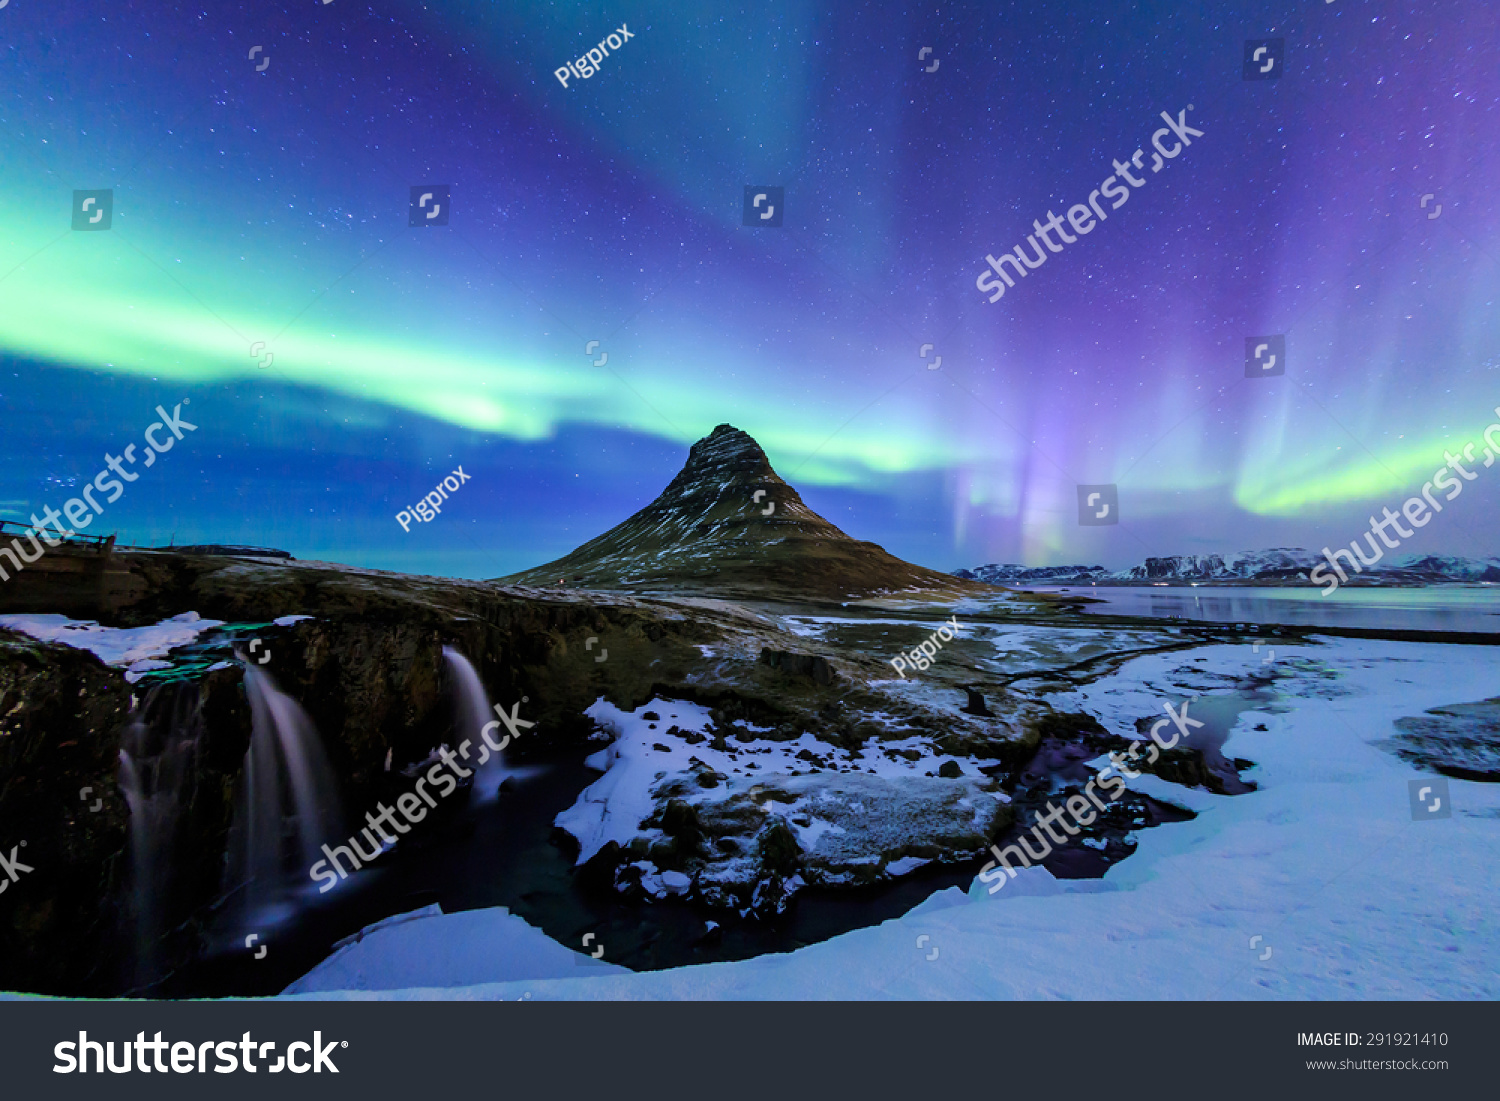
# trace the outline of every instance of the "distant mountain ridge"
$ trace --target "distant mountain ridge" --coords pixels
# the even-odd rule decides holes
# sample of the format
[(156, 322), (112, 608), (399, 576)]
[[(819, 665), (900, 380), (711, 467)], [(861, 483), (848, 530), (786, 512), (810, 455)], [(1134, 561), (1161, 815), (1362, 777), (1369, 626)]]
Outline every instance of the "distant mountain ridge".
[(856, 540), (807, 507), (795, 489), (779, 477), (753, 437), (725, 423), (691, 446), (686, 464), (656, 499), (610, 530), (550, 563), (497, 580), (530, 585), (575, 585), (587, 588), (665, 589), (718, 594), (780, 595), (786, 593), (826, 598), (840, 598), (916, 590), (939, 590), (953, 596), (984, 591), (970, 580), (905, 562), (873, 543)]
[[(1299, 548), (1273, 548), (1260, 551), (1222, 554), (1149, 557), (1142, 564), (1113, 572), (1098, 566), (1025, 567), (1011, 564), (993, 564), (954, 571), (955, 576), (996, 585), (1033, 584), (1072, 584), (1118, 582), (1234, 582), (1257, 581), (1286, 584), (1314, 584), (1305, 576), (1320, 564), (1328, 566), (1322, 554)], [(1378, 563), (1351, 579), (1355, 583), (1412, 584), (1500, 582), (1500, 557), (1473, 558), (1432, 555), (1408, 555)]]
[(1112, 574), (1101, 566), (1083, 566), (1029, 567), (1013, 564), (988, 564), (972, 570), (961, 569), (954, 571), (954, 575), (961, 578), (980, 581), (995, 585), (1008, 585), (1018, 582), (1046, 584), (1086, 581), (1113, 578)]

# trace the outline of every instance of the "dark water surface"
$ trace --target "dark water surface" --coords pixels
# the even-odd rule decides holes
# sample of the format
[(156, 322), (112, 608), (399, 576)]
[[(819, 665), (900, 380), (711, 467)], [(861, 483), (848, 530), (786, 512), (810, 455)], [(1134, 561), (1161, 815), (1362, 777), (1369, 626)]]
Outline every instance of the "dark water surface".
[[(893, 883), (836, 892), (805, 887), (780, 919), (763, 921), (709, 913), (679, 900), (632, 904), (609, 892), (589, 892), (575, 885), (572, 861), (551, 841), (553, 819), (601, 774), (583, 764), (587, 750), (572, 756), (543, 766), (529, 778), (515, 778), (499, 800), (469, 807), (462, 825), (418, 843), (398, 845), (322, 897), (311, 891), (311, 904), (276, 928), (216, 928), (219, 952), (179, 972), (150, 992), (153, 996), (190, 997), (275, 994), (330, 955), (336, 942), (384, 918), (437, 902), (447, 912), (503, 905), (565, 946), (581, 951), (583, 934), (594, 933), (593, 945), (605, 945), (604, 960), (638, 971), (747, 958), (787, 951), (902, 915), (938, 890), (955, 885), (967, 888), (980, 861), (919, 869)], [(242, 944), (251, 931), (268, 950), (261, 960)], [(718, 937), (705, 943), (706, 919), (719, 921)]]
[(1190, 586), (1153, 587), (1080, 585), (1059, 587), (1032, 587), (1033, 591), (1083, 594), (1103, 602), (1081, 606), (1086, 613), (1172, 618), (1215, 623), (1242, 623), (1432, 631), (1500, 633), (1500, 585), (1460, 585), (1419, 588), (1341, 588), (1325, 597), (1318, 588)]

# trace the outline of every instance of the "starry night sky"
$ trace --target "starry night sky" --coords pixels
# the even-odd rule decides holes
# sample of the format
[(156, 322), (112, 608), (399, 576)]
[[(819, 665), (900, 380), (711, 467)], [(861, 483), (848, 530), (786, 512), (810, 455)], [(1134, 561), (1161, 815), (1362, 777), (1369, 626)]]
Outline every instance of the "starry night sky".
[[(492, 577), (561, 555), (645, 505), (679, 469), (690, 443), (727, 421), (752, 434), (811, 506), (850, 533), (935, 569), (999, 561), (1128, 565), (1149, 555), (1346, 544), (1500, 416), (1500, 63), (1500, 12), (1491, 1), (1191, 3), (1032, 0), (983, 4), (777, 3), (217, 3), (12, 0), (0, 13), (0, 517), (18, 519), (65, 499), (148, 424), (186, 397), (198, 430), (157, 463), (91, 528), (135, 543), (250, 542), (358, 565), (460, 576)], [(992, 304), (974, 285), (986, 262), (1089, 194), (1141, 147), (1147, 180), (1124, 205)], [(1491, 469), (1403, 551), (1478, 555), (1500, 552), (1500, 469)], [(460, 464), (471, 477), (436, 521), (404, 532), (393, 517)], [(1200, 139), (1151, 175), (1151, 134), (1189, 105)], [(1121, 524), (1079, 527), (1076, 484), (1118, 484)], [(1245, 379), (1246, 337), (1286, 334), (1286, 376)], [(744, 189), (749, 184), (785, 187), (782, 228), (743, 226)], [(113, 188), (112, 229), (72, 231), (73, 190)], [(552, 75), (624, 23), (634, 35), (586, 81)], [(1281, 80), (1243, 80), (1246, 39), (1285, 38)], [(449, 225), (409, 227), (412, 186), (450, 186)]]

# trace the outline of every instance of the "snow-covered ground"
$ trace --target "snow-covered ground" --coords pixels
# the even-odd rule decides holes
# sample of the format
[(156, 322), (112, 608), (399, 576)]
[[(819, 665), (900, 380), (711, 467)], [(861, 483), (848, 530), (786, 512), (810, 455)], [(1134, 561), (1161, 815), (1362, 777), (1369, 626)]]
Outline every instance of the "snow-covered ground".
[[(1452, 818), (1413, 821), (1407, 782), (1420, 774), (1373, 743), (1391, 735), (1393, 721), (1439, 706), (1500, 696), (1500, 656), (1494, 648), (1328, 639), (1321, 645), (1276, 645), (1276, 703), (1243, 713), (1224, 751), (1258, 763), (1248, 775), (1260, 790), (1232, 797), (1187, 790), (1144, 775), (1131, 786), (1198, 811), (1197, 819), (1140, 832), (1138, 851), (1099, 880), (1057, 881), (1042, 869), (1029, 869), (991, 897), (984, 884), (941, 892), (905, 916), (787, 954), (641, 974), (591, 974), (487, 983), (495, 968), (454, 958), (452, 944), (488, 912), (429, 917), (405, 927), (407, 940), (377, 954), (351, 945), (341, 966), (360, 969), (359, 997), (444, 998), (631, 999), (909, 998), (1012, 999), (1495, 999), (1500, 995), (1500, 788), (1448, 779)], [(1264, 665), (1265, 652), (1224, 645), (1134, 659), (1115, 675), (1052, 701), (1060, 711), (1082, 706), (1118, 733), (1128, 733), (1167, 696), (1224, 691), (1233, 680)], [(515, 936), (517, 918), (491, 915), (489, 941)], [(428, 954), (441, 951), (443, 964), (423, 969)]]
[(1104, 653), (1145, 648), (1173, 640), (1172, 628), (1147, 631), (1087, 628), (1064, 628), (1033, 626), (1006, 626), (996, 628), (990, 636), (994, 643), (999, 657), (1011, 662), (1020, 661), (1035, 663), (1049, 660), (1056, 664), (1068, 664)]
[[(717, 798), (752, 787), (756, 782), (813, 772), (813, 763), (796, 755), (804, 752), (823, 760), (829, 773), (858, 772), (886, 779), (923, 777), (948, 760), (956, 760), (964, 775), (983, 779), (979, 766), (993, 762), (935, 754), (927, 740), (918, 738), (873, 742), (853, 752), (822, 742), (808, 734), (790, 741), (728, 741), (726, 750), (717, 749), (702, 736), (712, 722), (707, 709), (689, 702), (654, 699), (632, 712), (624, 712), (601, 698), (585, 713), (616, 735), (610, 745), (590, 757), (586, 763), (606, 774), (582, 793), (574, 806), (558, 816), (555, 824), (571, 833), (580, 843), (579, 864), (587, 860), (611, 839), (624, 847), (637, 836), (659, 839), (659, 831), (640, 830), (640, 823), (658, 807), (652, 792), (668, 777), (691, 778), (703, 767), (726, 778), (711, 790)], [(674, 726), (688, 735), (667, 733)], [(753, 723), (740, 725), (754, 731)]]
[[(135, 628), (108, 627), (91, 620), (75, 620), (59, 614), (17, 614), (0, 616), (0, 626), (44, 642), (56, 642), (89, 651), (106, 664), (124, 669), (124, 678), (133, 684), (149, 671), (172, 668), (173, 663), (162, 659), (173, 649), (193, 643), (206, 632), (226, 625), (224, 621), (203, 618), (190, 610), (152, 625)], [(272, 621), (275, 626), (286, 627), (315, 617), (301, 614), (281, 616)], [(229, 663), (221, 662), (210, 668), (227, 667)]]
[[(709, 856), (695, 878), (700, 893), (722, 900), (739, 885), (748, 889), (763, 876), (755, 845), (762, 829), (778, 820), (788, 825), (807, 861), (802, 874), (787, 881), (787, 897), (806, 883), (839, 884), (900, 876), (928, 863), (910, 851), (918, 848), (927, 859), (940, 855), (930, 838), (972, 838), (971, 852), (978, 852), (1006, 796), (990, 790), (980, 767), (994, 762), (936, 754), (927, 738), (915, 737), (869, 742), (853, 752), (804, 734), (793, 741), (710, 739), (715, 732), (708, 709), (683, 701), (655, 699), (628, 713), (601, 699), (585, 712), (614, 736), (610, 744), (587, 761), (605, 773), (554, 821), (579, 841), (578, 863), (586, 862), (611, 841), (625, 848), (638, 839), (648, 845), (668, 839), (662, 828), (641, 826), (670, 797), (693, 807), (718, 837), (737, 834), (735, 842)], [(648, 894), (686, 893), (687, 878), (668, 882), (650, 862), (637, 862)], [(951, 760), (960, 774), (939, 778), (936, 770)], [(747, 722), (737, 726), (754, 734), (767, 732)]]
[[(467, 985), (484, 978), (518, 980), (567, 977), (586, 966), (595, 974), (627, 973), (623, 969), (566, 948), (501, 907), (444, 915), (438, 906), (433, 905), (374, 924), (341, 945), (331, 956), (288, 988), (286, 994), (314, 994), (329, 990), (349, 991), (378, 990), (387, 984)], [(440, 920), (441, 935), (431, 934), (434, 919)]]
[[(58, 642), (91, 652), (106, 664), (126, 668), (126, 678), (133, 681), (146, 671), (170, 667), (170, 663), (158, 660), (174, 648), (192, 643), (204, 632), (224, 625), (222, 621), (203, 619), (195, 612), (186, 612), (150, 626), (135, 628), (116, 628), (103, 626), (94, 621), (82, 621), (55, 614), (0, 615), (0, 625), (43, 642)], [(308, 617), (283, 617), (289, 622)]]
[[(779, 625), (784, 629), (800, 637), (819, 638), (831, 630), (841, 627), (865, 628), (908, 627), (917, 628), (921, 633), (916, 636), (918, 642), (937, 627), (950, 623), (946, 618), (918, 619), (879, 617), (851, 617), (796, 615), (779, 616)], [(955, 633), (956, 637), (962, 638), (967, 636), (969, 625), (960, 622)]]

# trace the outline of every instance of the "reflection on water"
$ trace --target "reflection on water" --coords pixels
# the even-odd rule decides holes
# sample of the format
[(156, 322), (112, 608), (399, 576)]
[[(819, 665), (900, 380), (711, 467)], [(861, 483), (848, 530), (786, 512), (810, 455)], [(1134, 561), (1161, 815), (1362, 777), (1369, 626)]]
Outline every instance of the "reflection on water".
[(1500, 633), (1500, 585), (1455, 585), (1429, 588), (1341, 588), (1325, 598), (1317, 588), (1271, 588), (1188, 586), (1158, 587), (1115, 587), (1097, 586), (1036, 587), (1034, 591), (1075, 593), (1089, 596), (1104, 603), (1083, 605), (1085, 612), (1184, 619), (1215, 623), (1243, 623), (1412, 630)]

